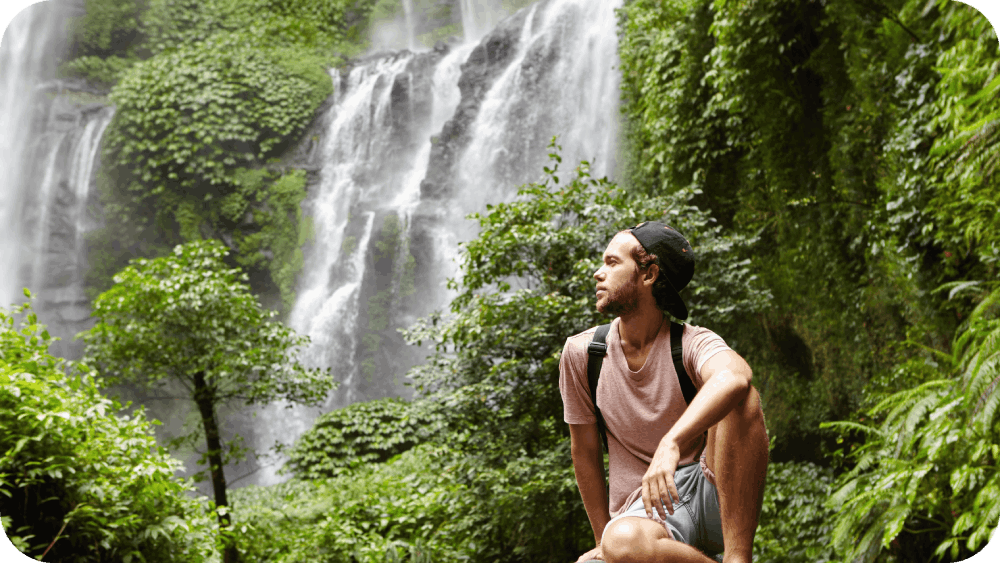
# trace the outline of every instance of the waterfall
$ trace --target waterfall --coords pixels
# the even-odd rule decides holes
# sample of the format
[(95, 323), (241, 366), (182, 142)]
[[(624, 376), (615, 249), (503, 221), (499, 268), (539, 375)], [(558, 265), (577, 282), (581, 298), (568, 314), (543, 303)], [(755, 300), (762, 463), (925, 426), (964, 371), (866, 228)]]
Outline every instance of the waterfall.
[(406, 30), (407, 48), (412, 51), (415, 50), (415, 28), (413, 0), (403, 0), (404, 19), (404, 23)]
[[(422, 355), (397, 341), (385, 344), (385, 331), (373, 327), (388, 320), (391, 328), (408, 326), (417, 316), (446, 307), (449, 297), (444, 280), (457, 274), (457, 244), (475, 235), (475, 225), (463, 218), (470, 212), (482, 211), (486, 204), (513, 198), (518, 185), (538, 178), (547, 159), (546, 144), (557, 134), (567, 163), (584, 158), (592, 162), (594, 175), (612, 174), (617, 139), (618, 91), (615, 3), (604, 0), (549, 0), (532, 4), (472, 41), (417, 54), (408, 51), (364, 60), (349, 69), (332, 73), (336, 100), (327, 113), (319, 184), (312, 189), (303, 209), (314, 225), (315, 240), (308, 248), (289, 325), (312, 340), (302, 359), (311, 366), (332, 366), (341, 386), (319, 410), (275, 404), (260, 411), (267, 424), (254, 430), (258, 450), (280, 441), (288, 443), (306, 429), (320, 412), (380, 396), (408, 394), (395, 380)], [(400, 294), (408, 275), (407, 259), (415, 263), (419, 299)], [(264, 485), (278, 481), (272, 467), (263, 467), (253, 481)], [(463, 23), (475, 14), (463, 10)], [(476, 30), (474, 18), (465, 31)]]
[[(445, 279), (456, 276), (458, 244), (474, 236), (476, 226), (464, 216), (515, 196), (517, 185), (539, 178), (550, 138), (558, 134), (566, 163), (590, 159), (595, 175), (613, 173), (618, 110), (617, 40), (614, 10), (622, 0), (541, 0), (500, 21), (500, 0), (463, 0), (461, 17), (466, 40), (459, 44), (440, 43), (428, 51), (369, 55), (329, 74), (335, 91), (321, 122), (318, 170), (302, 208), (315, 236), (304, 249), (304, 265), (287, 323), (312, 341), (301, 357), (306, 365), (332, 367), (341, 385), (323, 407), (309, 409), (279, 404), (261, 408), (248, 436), (260, 452), (279, 441), (290, 443), (322, 412), (372, 398), (410, 393), (400, 379), (426, 352), (404, 345), (397, 329), (434, 310), (445, 308), (450, 298)], [(63, 29), (37, 7), (12, 25), (3, 44), (0, 122), (2, 181), (0, 207), (0, 260), (19, 267), (5, 269), (0, 287), (10, 303), (25, 283), (39, 289), (39, 303), (69, 336), (80, 329), (89, 312), (82, 290), (83, 234), (96, 225), (87, 212), (98, 159), (100, 139), (114, 111), (98, 96), (84, 97), (36, 68), (33, 57), (53, 59)], [(404, 2), (408, 44), (415, 42), (415, 2)], [(261, 468), (247, 481), (265, 485), (278, 481), (273, 465)]]
[(558, 135), (567, 162), (597, 159), (592, 171), (596, 177), (609, 173), (617, 132), (618, 78), (609, 68), (617, 59), (617, 38), (614, 32), (616, 2), (583, 2), (571, 0), (554, 0), (546, 6), (532, 5), (521, 30), (517, 54), (483, 101), (472, 130), (471, 139), (458, 169), (460, 183), (466, 186), (478, 185), (479, 189), (460, 190), (467, 209), (477, 209), (485, 205), (487, 194), (510, 192), (516, 186), (537, 176), (546, 157), (546, 148), (552, 136)]
[(31, 158), (33, 151), (31, 140), (38, 127), (35, 107), (38, 89), (54, 75), (53, 61), (61, 49), (63, 20), (54, 7), (45, 3), (28, 7), (16, 16), (4, 32), (0, 55), (0, 264), (4, 265), (0, 274), (0, 306), (7, 306), (20, 299), (23, 284), (22, 273), (24, 232), (22, 219), (26, 198), (30, 192), (28, 173), (32, 165)]
[[(349, 307), (356, 308), (357, 289), (365, 264), (356, 260), (367, 252), (367, 240), (359, 241), (349, 234), (352, 209), (377, 188), (364, 180), (375, 178), (383, 153), (392, 145), (391, 84), (404, 70), (411, 57), (401, 56), (390, 60), (379, 60), (369, 66), (360, 66), (350, 71), (344, 93), (338, 93), (341, 102), (333, 108), (323, 150), (324, 163), (317, 195), (306, 204), (315, 226), (316, 243), (308, 254), (307, 267), (302, 274), (298, 298), (289, 318), (290, 325), (313, 338), (313, 343), (305, 353), (305, 360), (314, 365), (342, 365), (342, 358), (353, 356), (353, 330), (343, 322)], [(371, 212), (367, 214), (366, 236), (370, 236)], [(330, 340), (335, 332), (339, 344), (333, 345)]]
[[(374, 237), (387, 235), (390, 216), (401, 228), (399, 256), (407, 255), (411, 217), (420, 200), (420, 183), (426, 172), (432, 142), (431, 136), (451, 115), (458, 102), (457, 80), (460, 66), (472, 46), (458, 47), (442, 57), (432, 53), (418, 56), (408, 52), (377, 59), (355, 67), (344, 76), (333, 72), (337, 103), (328, 112), (319, 183), (304, 209), (315, 225), (315, 242), (306, 251), (306, 265), (300, 277), (297, 300), (289, 316), (289, 325), (312, 338), (302, 360), (312, 366), (333, 366), (341, 386), (322, 410), (328, 410), (366, 398), (357, 388), (362, 372), (357, 360), (359, 353), (360, 313), (380, 282), (372, 252)], [(297, 436), (309, 426), (317, 413), (309, 409), (279, 404), (263, 408), (263, 418), (282, 420), (281, 429), (256, 429), (258, 447), (269, 447), (280, 438), (286, 440), (289, 434)], [(382, 283), (393, 296), (397, 295), (405, 272), (398, 262)], [(255, 480), (260, 483), (276, 482), (273, 467), (264, 467)]]
[(499, 0), (460, 0), (461, 20), (463, 31), (463, 38), (466, 43), (475, 42), (482, 38), (500, 19), (505, 12)]

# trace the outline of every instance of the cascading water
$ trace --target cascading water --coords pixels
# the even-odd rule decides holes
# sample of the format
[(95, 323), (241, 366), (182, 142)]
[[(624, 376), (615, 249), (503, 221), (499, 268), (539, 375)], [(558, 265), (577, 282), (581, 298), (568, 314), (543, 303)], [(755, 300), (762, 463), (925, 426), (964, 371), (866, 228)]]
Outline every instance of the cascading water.
[(414, 15), (413, 0), (403, 0), (403, 6), (406, 32), (407, 48), (411, 50), (415, 50), (415, 26)]
[[(486, 203), (512, 199), (519, 184), (539, 178), (551, 136), (559, 135), (566, 161), (589, 159), (597, 176), (612, 173), (617, 134), (618, 92), (615, 3), (604, 0), (550, 0), (531, 5), (483, 36), (481, 42), (467, 42), (444, 53), (401, 53), (363, 62), (334, 79), (337, 99), (328, 116), (320, 184), (305, 205), (314, 225), (315, 241), (308, 250), (289, 324), (313, 340), (304, 357), (311, 365), (332, 366), (342, 385), (325, 407), (316, 411), (279, 405), (263, 410), (267, 429), (257, 429), (256, 444), (262, 449), (301, 434), (319, 412), (378, 396), (406, 394), (395, 380), (421, 357), (404, 346), (385, 346), (386, 333), (448, 303), (445, 279), (456, 274), (457, 243), (475, 235), (475, 226), (463, 216), (483, 209)], [(401, 294), (408, 275), (418, 288), (419, 300)], [(261, 485), (276, 482), (275, 473), (266, 467), (254, 480)]]
[(53, 61), (61, 50), (63, 20), (55, 12), (54, 7), (47, 3), (31, 6), (20, 13), (6, 29), (0, 49), (0, 152), (0, 265), (0, 304), (7, 306), (20, 298), (23, 278), (20, 266), (24, 258), (23, 231), (22, 219), (30, 179), (25, 177), (31, 165), (32, 146), (29, 141), (37, 128), (35, 106), (37, 89), (54, 75)]
[(73, 358), (80, 354), (79, 344), (71, 344), (70, 337), (89, 327), (90, 305), (84, 289), (85, 261), (85, 234), (97, 226), (96, 219), (90, 216), (87, 209), (94, 183), (101, 139), (115, 112), (109, 107), (97, 106), (79, 115), (79, 121), (53, 150), (58, 157), (49, 162), (39, 194), (43, 202), (38, 206), (45, 210), (35, 228), (38, 242), (33, 252), (35, 257), (31, 277), (27, 282), (28, 287), (36, 288), (39, 295), (38, 310), (53, 334), (61, 335), (64, 339), (53, 346), (53, 353)]
[(463, 38), (466, 43), (478, 41), (497, 23), (504, 12), (499, 0), (461, 0), (460, 4), (461, 12), (461, 21), (463, 29)]
[(72, 357), (79, 356), (79, 343), (73, 345), (71, 337), (88, 326), (89, 302), (84, 291), (84, 233), (96, 226), (86, 212), (91, 196), (101, 138), (113, 115), (113, 110), (92, 93), (78, 90), (75, 85), (55, 79), (54, 62), (63, 48), (67, 18), (76, 15), (71, 4), (48, 2), (29, 7), (17, 16), (6, 31), (0, 53), (0, 157), (0, 183), (0, 259), (0, 290), (5, 306), (21, 299), (21, 287), (29, 287), (37, 297), (35, 309), (52, 334), (63, 338), (51, 347), (54, 354)]
[[(289, 325), (312, 338), (302, 360), (315, 366), (334, 366), (341, 386), (322, 411), (372, 396), (362, 391), (358, 381), (364, 371), (358, 361), (360, 336), (373, 323), (359, 316), (372, 300), (386, 295), (391, 307), (405, 280), (404, 258), (409, 254), (408, 237), (412, 214), (419, 203), (420, 183), (426, 172), (432, 132), (440, 128), (458, 103), (457, 76), (470, 47), (457, 48), (443, 58), (434, 53), (415, 55), (405, 52), (358, 65), (342, 77), (334, 73), (336, 103), (328, 116), (320, 184), (305, 207), (314, 224), (315, 242), (307, 252), (306, 266), (300, 278), (298, 297), (289, 317)], [(274, 405), (263, 410), (265, 419), (282, 412), (283, 427), (277, 432), (258, 430), (256, 440), (263, 447), (271, 446), (278, 437), (301, 434), (316, 415), (308, 409)], [(373, 256), (373, 235), (383, 247), (396, 246), (387, 268), (383, 257)], [(264, 467), (256, 481), (268, 484), (276, 479), (271, 467)], [(386, 390), (377, 381), (375, 395), (398, 394), (398, 389)], [(431, 73), (430, 80), (421, 79)]]
[[(518, 185), (540, 177), (549, 138), (559, 134), (565, 160), (590, 159), (595, 175), (613, 173), (618, 91), (615, 6), (621, 3), (602, 0), (542, 0), (493, 26), (500, 9), (497, 0), (460, 1), (466, 41), (420, 53), (409, 51), (359, 60), (346, 70), (331, 72), (335, 98), (325, 117), (319, 178), (303, 207), (314, 229), (288, 323), (313, 341), (302, 358), (310, 365), (333, 366), (342, 386), (321, 409), (285, 409), (283, 404), (262, 409), (249, 432), (258, 451), (296, 438), (319, 413), (360, 400), (407, 393), (400, 380), (406, 369), (421, 359), (422, 352), (405, 346), (395, 329), (449, 303), (445, 280), (456, 275), (457, 244), (474, 236), (476, 225), (463, 217), (487, 204), (512, 198)], [(24, 264), (13, 277), (6, 268), (0, 286), (9, 304), (23, 283), (38, 287), (53, 315), (72, 323), (87, 317), (80, 279), (82, 234), (91, 226), (85, 209), (93, 179), (99, 141), (113, 111), (100, 101), (84, 102), (63, 93), (59, 84), (20, 65), (44, 44), (45, 18), (9, 30), (3, 46), (0, 121), (2, 184), (0, 248), (4, 264)], [(279, 478), (266, 466), (244, 482), (273, 483)], [(414, 3), (407, 1), (407, 44), (413, 46)], [(51, 103), (33, 103), (24, 92), (44, 92)]]

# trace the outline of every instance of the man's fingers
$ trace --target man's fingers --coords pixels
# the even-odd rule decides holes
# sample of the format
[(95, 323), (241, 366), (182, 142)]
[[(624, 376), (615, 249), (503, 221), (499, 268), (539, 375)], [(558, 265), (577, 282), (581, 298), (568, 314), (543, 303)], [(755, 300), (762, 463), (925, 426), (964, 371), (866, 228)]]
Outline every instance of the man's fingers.
[[(667, 482), (669, 476), (659, 475), (657, 476), (658, 488), (660, 492), (663, 503), (664, 510), (671, 515), (673, 514), (673, 504), (679, 500), (675, 493), (672, 493), (668, 487)], [(662, 514), (662, 518), (666, 519), (666, 514)]]
[(644, 478), (642, 486), (642, 497), (645, 511), (648, 517), (652, 517), (652, 510), (651, 510), (653, 498), (651, 495), (650, 485), (648, 479)]
[(603, 560), (601, 552), (600, 546), (598, 546), (585, 553), (578, 558), (577, 563), (579, 563), (590, 560)]
[(675, 481), (674, 480), (673, 475), (668, 476), (667, 486), (672, 494), (674, 499), (676, 499), (679, 503), (680, 499), (679, 494), (677, 490)]

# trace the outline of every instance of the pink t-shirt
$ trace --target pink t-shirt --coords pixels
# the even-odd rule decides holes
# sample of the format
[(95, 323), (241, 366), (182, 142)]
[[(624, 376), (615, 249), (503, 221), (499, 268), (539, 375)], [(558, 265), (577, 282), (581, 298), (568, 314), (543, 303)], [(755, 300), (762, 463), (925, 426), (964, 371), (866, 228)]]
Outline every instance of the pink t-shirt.
[[(665, 320), (642, 367), (637, 371), (630, 370), (623, 352), (616, 317), (606, 339), (607, 349), (597, 390), (597, 401), (607, 426), (611, 517), (616, 516), (641, 495), (642, 480), (659, 442), (683, 413), (687, 406), (674, 368), (670, 345), (670, 322)], [(595, 424), (596, 420), (587, 379), (588, 347), (596, 327), (567, 339), (560, 361), (560, 389), (564, 406), (564, 421), (569, 424)], [(706, 361), (716, 353), (730, 349), (723, 339), (709, 329), (686, 324), (682, 338), (684, 367), (697, 389), (702, 387), (701, 369)], [(694, 462), (703, 450), (705, 440), (702, 436), (681, 450), (680, 465)]]

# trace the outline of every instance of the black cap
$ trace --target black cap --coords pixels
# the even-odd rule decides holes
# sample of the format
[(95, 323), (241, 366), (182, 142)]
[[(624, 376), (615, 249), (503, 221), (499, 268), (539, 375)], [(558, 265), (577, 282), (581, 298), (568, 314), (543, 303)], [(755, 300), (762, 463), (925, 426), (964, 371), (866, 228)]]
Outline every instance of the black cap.
[(660, 274), (668, 282), (667, 303), (659, 303), (666, 306), (666, 311), (674, 317), (682, 320), (687, 318), (688, 310), (678, 292), (688, 285), (693, 276), (695, 261), (693, 249), (684, 236), (671, 227), (661, 222), (644, 222), (629, 230), (642, 246), (648, 254), (656, 255)]

